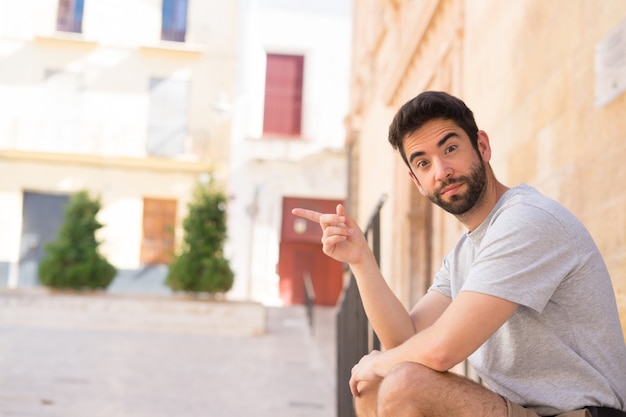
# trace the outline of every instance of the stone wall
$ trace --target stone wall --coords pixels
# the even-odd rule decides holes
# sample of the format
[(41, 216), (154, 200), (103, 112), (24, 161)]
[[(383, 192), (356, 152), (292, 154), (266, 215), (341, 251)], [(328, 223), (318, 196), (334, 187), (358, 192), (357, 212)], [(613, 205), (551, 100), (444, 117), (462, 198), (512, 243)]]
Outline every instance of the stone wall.
[[(354, 63), (352, 81), (353, 97), (349, 119), (353, 140), (358, 142), (361, 161), (378, 159), (384, 168), (393, 157), (394, 170), (372, 168), (371, 163), (361, 165), (358, 171), (360, 221), (366, 223), (365, 215), (382, 192), (391, 196), (382, 211), (383, 240), (382, 268), (393, 289), (409, 307), (424, 291), (412, 283), (429, 279), (439, 267), (441, 260), (463, 231), (454, 218), (436, 209), (429, 215), (423, 207), (416, 209), (419, 197), (411, 186), (402, 160), (379, 150), (386, 145), (387, 127), (399, 105), (420, 92), (429, 89), (445, 90), (463, 98), (474, 112), (479, 127), (489, 134), (493, 152), (492, 165), (497, 177), (510, 187), (524, 181), (564, 204), (587, 226), (603, 254), (613, 280), (623, 325), (626, 326), (626, 191), (618, 185), (626, 176), (626, 92), (601, 107), (596, 105), (596, 46), (615, 28), (626, 23), (626, 3), (619, 0), (596, 2), (589, 0), (522, 1), (502, 2), (498, 0), (435, 0), (418, 2), (398, 0), (389, 0), (373, 4), (355, 4)], [(419, 215), (430, 216), (426, 225)], [(388, 176), (381, 176), (381, 172), (394, 172)], [(415, 249), (426, 244), (427, 250)]]

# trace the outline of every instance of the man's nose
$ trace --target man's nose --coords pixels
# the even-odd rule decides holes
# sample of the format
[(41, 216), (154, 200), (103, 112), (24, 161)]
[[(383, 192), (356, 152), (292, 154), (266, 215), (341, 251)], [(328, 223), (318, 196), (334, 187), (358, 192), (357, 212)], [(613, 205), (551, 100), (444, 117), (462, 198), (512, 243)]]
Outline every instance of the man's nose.
[(444, 181), (450, 177), (451, 177), (453, 173), (453, 169), (443, 160), (439, 158), (433, 161), (435, 168), (436, 180), (440, 181)]

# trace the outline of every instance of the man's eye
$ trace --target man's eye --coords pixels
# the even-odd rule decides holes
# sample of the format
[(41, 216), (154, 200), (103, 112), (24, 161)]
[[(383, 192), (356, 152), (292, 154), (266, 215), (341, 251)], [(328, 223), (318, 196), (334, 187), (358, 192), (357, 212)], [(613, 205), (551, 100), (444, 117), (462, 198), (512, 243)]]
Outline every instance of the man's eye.
[(450, 146), (446, 148), (446, 153), (448, 153), (452, 152), (457, 149), (457, 146), (455, 145), (450, 145)]
[(422, 168), (424, 167), (429, 163), (425, 160), (421, 160), (417, 162), (416, 165), (417, 168)]

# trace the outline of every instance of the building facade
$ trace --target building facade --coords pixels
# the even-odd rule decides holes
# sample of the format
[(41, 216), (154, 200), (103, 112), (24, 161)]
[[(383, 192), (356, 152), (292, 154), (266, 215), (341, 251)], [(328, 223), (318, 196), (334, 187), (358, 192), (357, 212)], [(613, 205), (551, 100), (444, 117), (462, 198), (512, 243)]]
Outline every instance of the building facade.
[(626, 192), (615, 186), (625, 177), (626, 137), (626, 3), (620, 1), (560, 0), (546, 2), (539, 0), (504, 2), (493, 0), (369, 0), (354, 3), (354, 31), (350, 113), (348, 119), (347, 148), (350, 156), (349, 207), (363, 225), (382, 194), (389, 196), (382, 210), (382, 242), (381, 267), (391, 286), (407, 307), (412, 306), (428, 287), (443, 258), (464, 231), (456, 220), (430, 204), (408, 179), (406, 166), (387, 143), (387, 128), (397, 109), (406, 101), (425, 90), (444, 90), (462, 98), (474, 112), (479, 128), (488, 132), (493, 152), (492, 166), (498, 179), (510, 186), (525, 182), (564, 204), (587, 226), (603, 254), (613, 280), (623, 325), (626, 320)]
[(228, 181), (231, 125), (228, 109), (234, 93), (238, 40), (239, 3), (202, 0), (128, 0), (123, 2), (100, 0), (28, 0), (0, 3), (0, 204), (3, 213), (0, 219), (0, 286), (19, 287), (37, 285), (37, 265), (43, 255), (45, 242), (53, 238), (62, 221), (63, 207), (72, 193), (82, 189), (101, 199), (101, 251), (120, 272), (110, 290), (164, 291), (165, 266), (182, 235), (181, 226), (194, 185), (212, 178), (225, 189)]
[[(345, 135), (344, 120), (348, 110), (351, 34), (351, 4), (350, 0), (292, 1), (270, 0), (249, 0), (243, 2), (240, 30), (240, 53), (236, 91), (232, 114), (233, 135), (231, 145), (228, 223), (229, 244), (227, 252), (236, 275), (234, 288), (229, 294), (230, 298), (251, 299), (272, 304), (301, 303), (303, 287), (302, 274), (309, 272), (319, 292), (332, 287), (327, 303), (337, 298), (337, 275), (334, 261), (318, 257), (321, 252), (321, 231), (312, 224), (296, 222), (288, 209), (294, 201), (317, 206), (344, 200), (347, 190), (347, 163), (344, 148)], [(320, 263), (331, 263), (322, 269), (296, 270), (295, 266), (311, 264), (319, 267)]]

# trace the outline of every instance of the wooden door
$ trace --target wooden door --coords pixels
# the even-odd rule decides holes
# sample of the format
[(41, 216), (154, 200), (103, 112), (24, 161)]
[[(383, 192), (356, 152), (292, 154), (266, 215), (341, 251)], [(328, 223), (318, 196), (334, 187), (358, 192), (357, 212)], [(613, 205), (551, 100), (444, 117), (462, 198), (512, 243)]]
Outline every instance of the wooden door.
[(164, 199), (144, 198), (143, 221), (143, 232), (140, 257), (142, 265), (168, 264), (171, 262), (174, 249), (174, 231), (176, 219), (176, 213), (177, 201), (170, 199)]
[(280, 296), (285, 305), (304, 304), (304, 282), (306, 276), (310, 277), (318, 305), (335, 305), (343, 287), (343, 264), (325, 255), (322, 251), (321, 239), (322, 233), (319, 225), (296, 217), (291, 214), (291, 209), (295, 207), (303, 207), (325, 212), (334, 211), (336, 206), (341, 201), (285, 197), (283, 201), (283, 217), (278, 267)]

